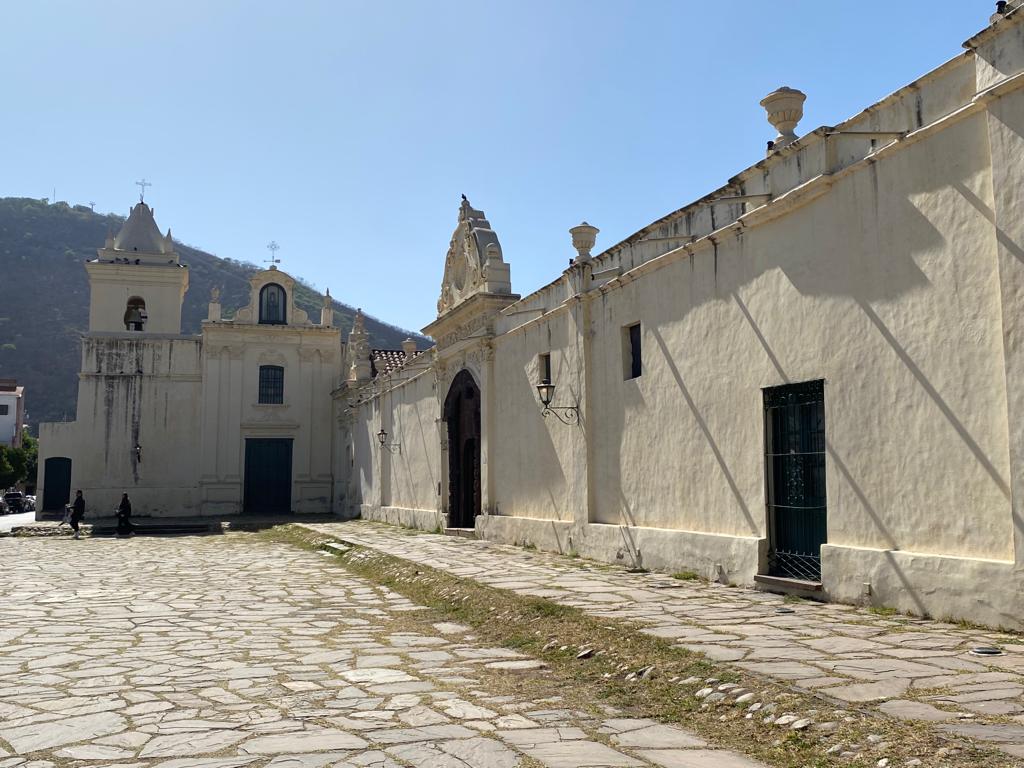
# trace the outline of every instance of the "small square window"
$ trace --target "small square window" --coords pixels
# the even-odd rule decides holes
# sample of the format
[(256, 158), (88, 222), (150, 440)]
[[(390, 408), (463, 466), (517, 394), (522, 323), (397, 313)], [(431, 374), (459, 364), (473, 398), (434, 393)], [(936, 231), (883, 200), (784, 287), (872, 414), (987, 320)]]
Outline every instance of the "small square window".
[(3, 404), (1, 405), (0, 406), (0, 415), (4, 416), (9, 415), (9, 405), (7, 404)]
[(550, 384), (552, 380), (551, 377), (551, 354), (540, 354), (538, 357), (538, 371), (540, 378), (540, 383), (545, 384)]
[(625, 380), (635, 379), (642, 375), (641, 334), (641, 323), (636, 323), (622, 328), (622, 352), (623, 374)]

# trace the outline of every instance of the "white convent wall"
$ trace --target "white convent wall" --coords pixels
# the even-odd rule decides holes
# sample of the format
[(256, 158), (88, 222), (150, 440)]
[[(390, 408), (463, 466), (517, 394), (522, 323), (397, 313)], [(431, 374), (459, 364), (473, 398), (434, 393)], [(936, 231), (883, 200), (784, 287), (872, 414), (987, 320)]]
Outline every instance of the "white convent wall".
[[(1020, 628), (1024, 614), (1024, 404), (1019, 319), (1024, 317), (1024, 97), (1013, 77), (1024, 61), (1001, 35), (1019, 35), (1020, 21), (977, 42), (977, 53), (966, 53), (844, 124), (843, 129), (911, 130), (905, 139), (828, 138), (818, 131), (738, 176), (746, 194), (770, 190), (777, 198), (768, 206), (713, 205), (703, 201), (659, 231), (657, 223), (593, 261), (599, 289), (573, 297), (578, 268), (499, 313), (487, 369), (474, 368), (484, 392), (487, 492), (476, 532), (484, 537), (666, 570), (695, 570), (705, 576), (749, 584), (765, 569), (766, 537), (763, 387), (824, 379), (829, 542), (822, 547), (823, 591), (831, 599), (880, 603), (913, 612)], [(557, 405), (580, 404), (580, 428), (541, 418), (535, 387), (540, 353), (551, 353)], [(643, 375), (630, 381), (623, 378), (623, 326), (642, 325)], [(467, 358), (449, 339), (439, 352), (441, 390)], [(680, 234), (679, 242), (638, 240)], [(421, 394), (423, 406), (441, 408)]]
[[(340, 441), (345, 458), (335, 466), (344, 473), (340, 484), (347, 488), (348, 499), (340, 508), (363, 517), (411, 527), (433, 530), (444, 526), (445, 522), (441, 513), (441, 442), (443, 423), (438, 420), (439, 409), (434, 371), (428, 366), (411, 365), (400, 379), (383, 378), (382, 391), (372, 402), (355, 407), (356, 415), (351, 413), (340, 418)], [(388, 433), (385, 446), (381, 447), (377, 434), (382, 427)], [(344, 412), (347, 406), (342, 398), (337, 406)]]
[[(838, 182), (829, 194), (783, 218), (761, 226), (606, 293), (594, 302), (594, 400), (623, 406), (603, 409), (596, 436), (598, 485), (594, 522), (753, 536), (764, 536), (762, 387), (815, 379), (825, 379), (831, 542), (1012, 560), (1007, 484), (1007, 444), (999, 294), (992, 226), (970, 200), (991, 198), (984, 116), (977, 116)], [(642, 322), (644, 373), (639, 379), (623, 381), (619, 342), (623, 325)], [(927, 524), (937, 515), (945, 525)]]
[(494, 435), (488, 442), (491, 446), (490, 465), (494, 471), (495, 501), (488, 511), (498, 515), (570, 522), (586, 514), (587, 492), (587, 467), (585, 425), (564, 424), (553, 414), (542, 416), (536, 388), (542, 377), (538, 355), (550, 353), (552, 380), (556, 386), (553, 407), (582, 406), (584, 395), (583, 358), (573, 309), (562, 309), (540, 322), (532, 322), (520, 329), (500, 336), (495, 340), (493, 401), (495, 410)]

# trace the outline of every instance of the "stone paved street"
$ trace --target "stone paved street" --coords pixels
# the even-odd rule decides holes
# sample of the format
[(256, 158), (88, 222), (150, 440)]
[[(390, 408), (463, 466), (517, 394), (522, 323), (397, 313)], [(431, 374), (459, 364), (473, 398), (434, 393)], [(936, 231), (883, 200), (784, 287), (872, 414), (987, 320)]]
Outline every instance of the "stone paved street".
[(0, 542), (3, 581), (0, 594), (0, 767), (94, 766), (98, 768), (373, 767), (470, 768), (644, 766), (671, 768), (756, 768), (757, 762), (711, 747), (687, 731), (639, 719), (598, 718), (564, 708), (556, 691), (539, 700), (523, 700), (486, 687), (495, 674), (535, 675), (539, 663), (506, 649), (482, 647), (459, 625), (441, 622), (416, 633), (402, 627), (419, 608), (400, 596), (351, 576), (324, 556), (241, 532), (221, 536), (129, 539), (3, 538)]
[[(355, 521), (307, 526), (314, 530), (492, 586), (581, 608), (591, 615), (638, 622), (646, 632), (718, 660), (859, 706), (873, 706), (890, 716), (931, 723), (933, 727), (989, 743), (1009, 754), (1024, 758), (1024, 637), (960, 627), (943, 622), (877, 614), (860, 607), (804, 601), (788, 602), (778, 595), (650, 573), (629, 573), (624, 569), (489, 542), (413, 532), (370, 522)], [(970, 653), (978, 645), (1001, 647), (1001, 656), (985, 657)]]

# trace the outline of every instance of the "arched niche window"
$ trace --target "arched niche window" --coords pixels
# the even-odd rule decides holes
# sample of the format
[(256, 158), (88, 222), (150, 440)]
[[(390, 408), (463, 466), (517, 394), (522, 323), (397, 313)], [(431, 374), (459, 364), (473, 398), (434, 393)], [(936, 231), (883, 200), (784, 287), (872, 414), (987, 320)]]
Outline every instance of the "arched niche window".
[(271, 283), (266, 285), (261, 289), (259, 307), (259, 324), (286, 324), (286, 319), (285, 309), (286, 295), (284, 290), (280, 285)]
[(124, 319), (126, 330), (131, 331), (143, 331), (146, 322), (148, 318), (145, 302), (142, 298), (136, 296), (128, 299)]
[(258, 404), (283, 404), (283, 392), (284, 368), (280, 366), (264, 365), (259, 367), (259, 383)]

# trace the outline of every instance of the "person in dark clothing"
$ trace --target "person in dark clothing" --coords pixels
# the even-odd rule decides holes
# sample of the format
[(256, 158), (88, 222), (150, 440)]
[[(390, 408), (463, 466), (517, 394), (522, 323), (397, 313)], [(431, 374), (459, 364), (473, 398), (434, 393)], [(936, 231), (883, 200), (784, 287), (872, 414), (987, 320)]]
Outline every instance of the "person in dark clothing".
[(134, 526), (130, 521), (132, 510), (131, 503), (127, 494), (128, 493), (124, 493), (117, 509), (117, 536), (127, 536), (133, 534)]
[(80, 539), (79, 525), (80, 521), (85, 517), (85, 503), (82, 491), (77, 489), (75, 499), (72, 505), (72, 513), (70, 519), (70, 525), (74, 532), (74, 539)]

